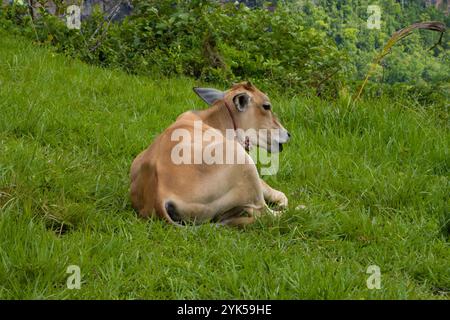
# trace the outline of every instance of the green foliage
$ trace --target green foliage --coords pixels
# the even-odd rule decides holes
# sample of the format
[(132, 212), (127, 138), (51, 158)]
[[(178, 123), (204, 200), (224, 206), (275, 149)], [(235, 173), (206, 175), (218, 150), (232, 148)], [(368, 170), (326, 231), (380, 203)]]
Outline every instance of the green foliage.
[[(3, 8), (0, 17), (0, 25), (28, 36), (36, 42), (54, 46), (56, 50), (90, 63), (106, 67), (120, 68), (134, 74), (170, 76), (185, 75), (206, 81), (224, 85), (244, 79), (252, 80), (265, 90), (337, 97), (340, 92), (355, 91), (360, 82), (366, 75), (371, 62), (394, 32), (416, 21), (437, 20), (449, 25), (450, 19), (443, 11), (425, 6), (423, 1), (410, 1), (380, 0), (375, 3), (365, 0), (276, 1), (276, 9), (263, 1), (246, 1), (254, 6), (250, 9), (243, 4), (237, 5), (231, 0), (225, 4), (210, 0), (153, 0), (147, 1), (135, 0), (132, 15), (119, 22), (105, 21), (105, 14), (97, 8), (92, 16), (83, 21), (81, 31), (67, 29), (63, 16), (54, 17), (41, 10), (40, 18), (32, 22), (26, 6), (12, 6)], [(403, 83), (404, 93), (419, 91), (423, 97), (434, 91), (433, 98), (445, 105), (448, 98), (448, 85), (450, 78), (449, 42), (446, 34), (441, 46), (428, 50), (437, 40), (438, 35), (428, 31), (409, 36), (387, 56), (378, 72), (370, 79), (381, 88), (386, 84)], [(367, 29), (368, 4), (378, 4), (381, 8), (381, 29)], [(58, 12), (64, 12), (63, 4), (59, 2)], [(408, 86), (415, 86), (416, 90), (408, 90)]]
[[(41, 43), (51, 43), (57, 50), (101, 66), (120, 67), (132, 73), (150, 75), (158, 73), (168, 76), (184, 74), (208, 81), (227, 83), (244, 79), (251, 79), (265, 88), (284, 90), (295, 89), (313, 93), (320, 92), (335, 93), (339, 83), (341, 67), (345, 59), (345, 54), (339, 52), (332, 39), (327, 38), (325, 32), (306, 26), (303, 22), (304, 14), (299, 13), (295, 14), (288, 6), (279, 6), (275, 12), (262, 8), (249, 9), (243, 5), (237, 6), (231, 3), (223, 5), (209, 1), (158, 1), (135, 1), (133, 14), (120, 23), (107, 24), (103, 20), (102, 14), (97, 12), (83, 23), (81, 32), (66, 29), (63, 21), (44, 13), (32, 26), (29, 19), (14, 22), (22, 28), (22, 32), (36, 38)], [(10, 13), (16, 9), (12, 8), (2, 15), (7, 18), (12, 15), (26, 18), (27, 15)]]
[[(318, 0), (316, 10), (311, 10), (312, 14), (310, 23), (317, 28), (322, 28), (327, 31), (328, 36), (334, 38), (339, 48), (347, 52), (351, 62), (348, 68), (353, 80), (365, 78), (372, 61), (380, 52), (394, 32), (420, 21), (442, 21), (450, 28), (450, 18), (442, 10), (438, 10), (432, 6), (426, 7), (424, 1), (409, 1), (379, 0), (375, 2), (366, 0), (347, 0), (343, 1), (327, 0)], [(450, 97), (448, 86), (450, 82), (450, 68), (448, 32), (444, 36), (441, 46), (437, 46), (434, 50), (428, 51), (438, 40), (440, 35), (436, 32), (426, 31), (421, 31), (412, 34), (397, 44), (390, 54), (386, 56), (378, 73), (372, 80), (380, 84), (389, 84), (404, 83), (394, 87), (404, 93), (419, 92), (421, 97), (427, 96), (432, 97), (428, 94), (434, 91), (433, 98), (438, 100), (428, 100), (428, 102), (439, 101), (445, 105)], [(379, 5), (381, 10), (381, 29), (367, 29), (367, 23), (368, 16), (367, 9), (368, 5)], [(416, 86), (415, 90), (409, 90), (410, 86)], [(381, 85), (380, 89), (385, 86)]]

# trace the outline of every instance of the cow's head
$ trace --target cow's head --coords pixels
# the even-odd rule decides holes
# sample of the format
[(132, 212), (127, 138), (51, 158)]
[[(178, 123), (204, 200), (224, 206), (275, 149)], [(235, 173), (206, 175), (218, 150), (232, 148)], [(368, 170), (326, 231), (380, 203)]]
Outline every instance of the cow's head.
[(263, 148), (271, 152), (282, 151), (282, 145), (288, 141), (290, 137), (289, 133), (282, 125), (273, 111), (272, 105), (267, 95), (262, 92), (249, 82), (242, 82), (233, 86), (225, 92), (209, 88), (194, 88), (194, 90), (204, 101), (210, 105), (218, 105), (229, 109), (237, 130), (237, 134), (241, 141), (249, 144), (245, 147), (250, 147), (255, 145)]

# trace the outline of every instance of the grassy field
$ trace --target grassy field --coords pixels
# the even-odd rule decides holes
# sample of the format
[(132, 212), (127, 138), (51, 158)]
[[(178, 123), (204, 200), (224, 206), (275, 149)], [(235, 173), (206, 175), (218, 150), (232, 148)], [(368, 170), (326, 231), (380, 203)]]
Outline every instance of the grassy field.
[[(92, 67), (34, 46), (19, 38), (11, 37), (0, 31), (0, 299), (55, 299), (67, 298), (146, 299), (198, 298), (341, 299), (446, 299), (450, 297), (449, 125), (448, 110), (393, 99), (362, 102), (352, 108), (345, 101), (332, 103), (298, 97), (272, 97), (274, 108), (293, 137), (281, 156), (281, 167), (278, 175), (267, 179), (271, 185), (285, 192), (290, 201), (290, 209), (280, 218), (265, 217), (246, 229), (219, 228), (212, 226), (177, 228), (158, 220), (144, 221), (138, 218), (130, 206), (128, 173), (132, 159), (184, 110), (206, 107), (191, 91), (196, 81), (189, 79), (152, 79), (130, 76), (120, 72)], [(69, 290), (66, 286), (68, 265), (80, 265), (82, 276), (81, 290)], [(367, 267), (375, 264), (381, 269), (381, 290), (369, 290), (366, 285)], [(306, 205), (306, 209), (294, 210), (300, 204)]]

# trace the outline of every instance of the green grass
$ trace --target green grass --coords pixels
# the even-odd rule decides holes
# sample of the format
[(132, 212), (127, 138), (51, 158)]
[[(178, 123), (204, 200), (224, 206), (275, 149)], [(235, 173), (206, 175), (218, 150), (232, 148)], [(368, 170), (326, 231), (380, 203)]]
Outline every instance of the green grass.
[[(0, 32), (0, 299), (61, 299), (65, 298), (148, 299), (183, 298), (340, 299), (448, 299), (450, 294), (449, 132), (448, 111), (431, 105), (421, 106), (414, 102), (391, 100), (363, 101), (353, 108), (342, 101), (331, 103), (301, 97), (272, 97), (274, 108), (293, 137), (281, 156), (281, 167), (278, 175), (267, 179), (272, 186), (285, 192), (290, 201), (290, 209), (280, 218), (265, 217), (244, 230), (204, 225), (198, 228), (176, 228), (158, 220), (143, 221), (133, 212), (128, 195), (130, 164), (134, 157), (183, 111), (205, 106), (190, 89), (197, 83), (190, 79), (152, 79), (130, 76), (121, 72), (91, 67)], [(80, 265), (83, 282), (79, 291), (66, 289), (66, 268), (70, 265)], [(381, 290), (369, 290), (366, 286), (368, 265), (378, 265), (381, 270)], [(300, 203), (308, 207), (303, 210), (294, 210)]]

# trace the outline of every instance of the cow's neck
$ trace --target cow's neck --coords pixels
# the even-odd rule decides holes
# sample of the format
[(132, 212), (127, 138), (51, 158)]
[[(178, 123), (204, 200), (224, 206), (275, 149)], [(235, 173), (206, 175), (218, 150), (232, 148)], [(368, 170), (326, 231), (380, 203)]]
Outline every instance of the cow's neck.
[(227, 129), (233, 130), (235, 129), (235, 125), (234, 121), (233, 116), (223, 101), (217, 103), (211, 107), (205, 110), (201, 111), (201, 117), (204, 123), (208, 125), (221, 131), (225, 135)]

